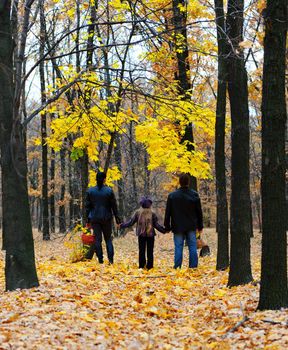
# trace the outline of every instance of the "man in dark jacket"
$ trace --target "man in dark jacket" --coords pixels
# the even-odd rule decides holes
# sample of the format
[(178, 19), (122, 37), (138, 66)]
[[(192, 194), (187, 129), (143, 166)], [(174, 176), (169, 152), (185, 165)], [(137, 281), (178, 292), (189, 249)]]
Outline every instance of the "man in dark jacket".
[(97, 186), (89, 188), (86, 194), (86, 211), (88, 220), (91, 224), (96, 240), (95, 247), (92, 246), (86, 256), (86, 258), (91, 259), (95, 250), (99, 263), (103, 263), (102, 234), (103, 234), (106, 245), (107, 252), (109, 263), (112, 264), (114, 256), (114, 249), (112, 241), (112, 220), (114, 214), (117, 224), (120, 224), (121, 220), (118, 216), (117, 204), (113, 190), (109, 187), (105, 185), (106, 175), (104, 172), (98, 172), (96, 176)]
[(198, 261), (196, 237), (196, 229), (201, 233), (203, 228), (203, 218), (200, 199), (198, 194), (196, 191), (189, 189), (189, 183), (190, 179), (188, 174), (181, 174), (179, 180), (180, 188), (169, 194), (166, 206), (164, 225), (167, 230), (171, 230), (174, 234), (174, 245), (175, 249), (174, 254), (174, 268), (181, 267), (183, 258), (183, 250), (185, 238), (187, 243), (189, 251), (189, 267), (194, 268), (198, 266)]

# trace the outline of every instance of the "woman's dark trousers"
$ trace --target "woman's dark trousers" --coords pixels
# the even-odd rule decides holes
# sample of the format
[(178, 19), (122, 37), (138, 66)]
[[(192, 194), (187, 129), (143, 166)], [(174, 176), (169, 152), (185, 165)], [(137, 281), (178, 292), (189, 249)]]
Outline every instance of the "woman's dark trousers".
[[(145, 268), (149, 269), (153, 268), (153, 259), (154, 241), (154, 237), (146, 237), (140, 236), (138, 237), (139, 251), (139, 268)], [(146, 247), (147, 249), (147, 263), (146, 260)]]
[(91, 259), (95, 250), (99, 263), (103, 263), (103, 259), (102, 238), (104, 236), (106, 247), (108, 259), (111, 264), (114, 262), (114, 249), (112, 241), (112, 222), (111, 220), (100, 223), (92, 223), (92, 226), (95, 237), (96, 242), (94, 246), (90, 248), (90, 249), (86, 256), (87, 259)]

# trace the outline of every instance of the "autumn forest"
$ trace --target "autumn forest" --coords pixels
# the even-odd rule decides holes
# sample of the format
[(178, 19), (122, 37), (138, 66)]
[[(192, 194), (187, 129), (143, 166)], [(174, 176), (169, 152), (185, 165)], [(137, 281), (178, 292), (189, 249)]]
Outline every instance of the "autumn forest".
[[(288, 347), (287, 212), (288, 189), (287, 184), (287, 43), (288, 5), (286, 0), (0, 0), (0, 244), (0, 349), (224, 349), (283, 349)], [(183, 265), (176, 269), (177, 232), (167, 224), (168, 195), (179, 187), (183, 174), (189, 178), (188, 191), (201, 200), (201, 226), (197, 227), (196, 237), (209, 249), (208, 253), (198, 249), (198, 268), (189, 268), (191, 260), (190, 242), (185, 232)], [(106, 174), (105, 189), (114, 196), (117, 209), (112, 204), (111, 242), (103, 228), (104, 261), (99, 252), (99, 240), (89, 214), (89, 187), (101, 189), (100, 174)], [(147, 239), (147, 254), (154, 250), (154, 265), (142, 269), (140, 237), (133, 227), (122, 229), (123, 223), (136, 216), (139, 205), (152, 210), (160, 225), (164, 224), (163, 232), (158, 227), (151, 248)], [(83, 238), (92, 234), (96, 241), (86, 243)], [(87, 258), (94, 243), (96, 256)]]

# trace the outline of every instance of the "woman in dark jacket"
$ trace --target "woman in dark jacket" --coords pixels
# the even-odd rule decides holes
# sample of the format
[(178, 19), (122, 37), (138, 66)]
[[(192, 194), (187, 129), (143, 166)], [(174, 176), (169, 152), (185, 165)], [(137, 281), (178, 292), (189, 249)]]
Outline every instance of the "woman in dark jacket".
[[(148, 198), (143, 197), (140, 202), (141, 207), (135, 212), (133, 216), (128, 222), (120, 224), (121, 229), (133, 226), (136, 222), (136, 235), (138, 236), (139, 254), (139, 268), (145, 268), (149, 269), (153, 268), (153, 255), (155, 235), (155, 228), (162, 233), (166, 232), (165, 228), (158, 223), (158, 219), (155, 213), (151, 209), (152, 204), (152, 200)], [(147, 250), (147, 263), (146, 260), (146, 248)]]

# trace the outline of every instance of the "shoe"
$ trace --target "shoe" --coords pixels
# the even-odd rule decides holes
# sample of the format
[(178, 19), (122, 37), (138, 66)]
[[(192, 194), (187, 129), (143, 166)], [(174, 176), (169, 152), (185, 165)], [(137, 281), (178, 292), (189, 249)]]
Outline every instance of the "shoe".
[(200, 251), (200, 257), (210, 256), (211, 252), (210, 253), (210, 249), (208, 245), (204, 246), (203, 246)]

